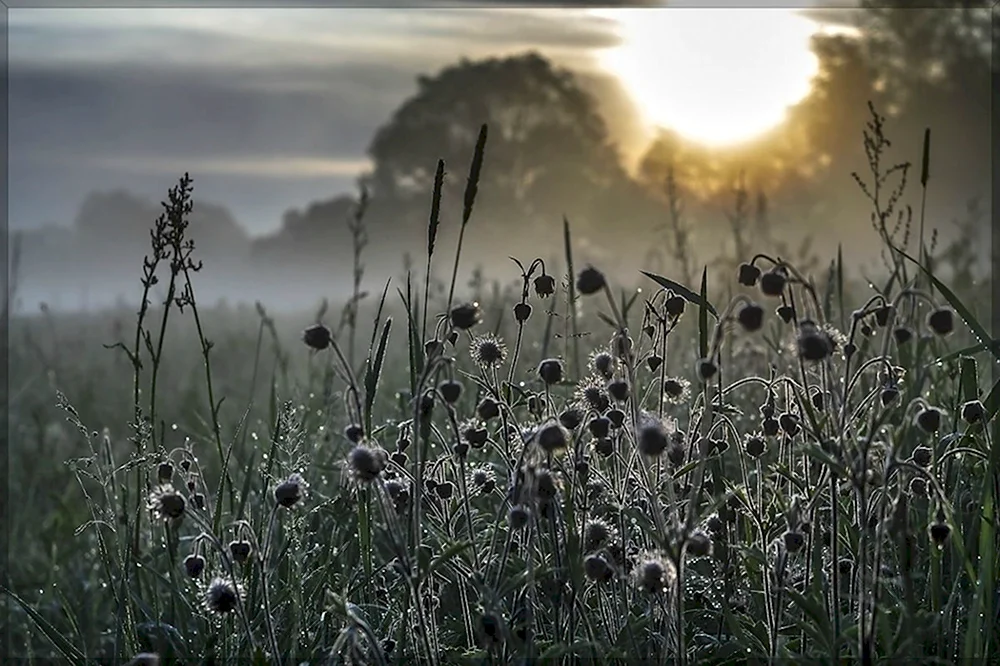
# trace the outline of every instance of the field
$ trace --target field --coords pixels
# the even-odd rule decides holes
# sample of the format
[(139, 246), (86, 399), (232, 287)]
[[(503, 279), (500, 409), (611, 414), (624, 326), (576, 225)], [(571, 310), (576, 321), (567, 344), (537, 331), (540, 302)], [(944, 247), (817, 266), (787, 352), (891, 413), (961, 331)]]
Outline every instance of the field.
[[(852, 275), (836, 252), (809, 274), (763, 247), (729, 266), (699, 268), (697, 285), (651, 274), (617, 285), (596, 266), (574, 265), (572, 228), (566, 224), (561, 267), (523, 257), (489, 283), (429, 285), (423, 273), (385, 283), (385, 291), (301, 316), (270, 316), (264, 305), (205, 310), (199, 308), (197, 250), (184, 239), (191, 194), (186, 177), (169, 194), (146, 260), (135, 256), (138, 309), (71, 315), (49, 313), (13, 318), (9, 325), (8, 648), (31, 663), (155, 663), (312, 663), (677, 663), (994, 663), (1000, 653), (997, 575), (998, 448), (995, 416), (1000, 400), (991, 373), (1000, 354), (988, 343), (989, 285), (936, 277), (961, 275), (962, 258), (938, 257), (917, 231), (917, 217), (900, 216), (898, 174), (874, 166), (868, 193), (885, 260), (883, 276)], [(458, 248), (436, 246), (440, 190), (430, 200), (426, 267), (457, 275), (464, 242), (474, 243), (476, 182), (488, 137), (484, 130), (471, 165)], [(876, 121), (866, 138), (877, 151), (882, 130)], [(154, 277), (167, 299), (152, 299)]]

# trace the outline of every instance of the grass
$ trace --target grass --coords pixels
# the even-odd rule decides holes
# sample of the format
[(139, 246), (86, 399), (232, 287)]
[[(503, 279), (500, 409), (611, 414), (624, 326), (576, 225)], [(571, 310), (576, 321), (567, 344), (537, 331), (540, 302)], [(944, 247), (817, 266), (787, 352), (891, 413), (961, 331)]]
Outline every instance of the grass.
[[(199, 264), (185, 234), (193, 187), (187, 175), (170, 192), (142, 269), (140, 311), (14, 319), (10, 326), (11, 556), (6, 592), (9, 643), (4, 651), (33, 663), (122, 663), (154, 652), (162, 663), (821, 663), (987, 663), (998, 658), (997, 521), (1000, 392), (990, 380), (999, 353), (975, 312), (982, 304), (941, 280), (921, 224), (918, 252), (909, 250), (909, 215), (902, 207), (907, 165), (883, 166), (884, 125), (875, 110), (865, 137), (872, 174), (857, 177), (885, 251), (885, 274), (876, 281), (848, 275), (840, 253), (820, 283), (780, 256), (741, 257), (738, 272), (704, 270), (697, 286), (646, 271), (637, 288), (619, 289), (597, 268), (574, 263), (571, 221), (564, 220), (564, 268), (514, 259), (519, 271), (487, 293), (469, 294), (456, 282), (463, 241), (475, 242), (474, 194), (489, 160), (485, 126), (472, 159), (450, 285), (432, 288), (443, 162), (431, 204), (425, 275), (387, 283), (376, 303), (362, 292), (363, 208), (351, 221), (356, 282), (339, 327), (314, 326), (303, 340), (304, 318), (271, 317), (264, 307), (200, 311), (195, 294)], [(924, 142), (921, 201), (928, 195), (929, 133)], [(154, 281), (166, 282), (165, 301), (150, 303)]]

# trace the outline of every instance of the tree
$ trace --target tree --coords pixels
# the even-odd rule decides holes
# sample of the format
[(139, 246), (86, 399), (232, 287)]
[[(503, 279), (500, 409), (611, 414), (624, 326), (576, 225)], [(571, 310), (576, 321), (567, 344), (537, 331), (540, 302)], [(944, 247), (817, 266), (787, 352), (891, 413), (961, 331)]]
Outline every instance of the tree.
[(510, 237), (512, 230), (530, 228), (536, 241), (538, 231), (557, 231), (564, 214), (588, 227), (598, 222), (596, 211), (608, 209), (600, 203), (611, 191), (632, 185), (593, 98), (580, 88), (571, 72), (559, 69), (535, 52), (511, 57), (459, 62), (430, 77), (419, 77), (417, 94), (406, 100), (374, 138), (368, 151), (375, 168), (365, 181), (373, 196), (372, 217), (385, 217), (390, 208), (394, 220), (420, 227), (425, 222), (438, 157), (446, 163), (445, 201), (460, 201), (468, 167), (482, 123), (489, 124), (489, 136), (474, 216), (492, 220), (493, 234), (498, 241)]

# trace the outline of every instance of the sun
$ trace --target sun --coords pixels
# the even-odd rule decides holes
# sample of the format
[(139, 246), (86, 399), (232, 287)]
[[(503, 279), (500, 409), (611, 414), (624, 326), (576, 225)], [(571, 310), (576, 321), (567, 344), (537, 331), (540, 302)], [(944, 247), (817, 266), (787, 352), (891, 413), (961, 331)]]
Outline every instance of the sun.
[(819, 61), (811, 49), (810, 37), (818, 31), (818, 25), (788, 9), (631, 9), (592, 10), (596, 15), (617, 21), (622, 44), (599, 52), (600, 65), (618, 78), (634, 99), (648, 124), (672, 129), (690, 140), (711, 146), (730, 145), (749, 141), (782, 124), (788, 108), (808, 95)]

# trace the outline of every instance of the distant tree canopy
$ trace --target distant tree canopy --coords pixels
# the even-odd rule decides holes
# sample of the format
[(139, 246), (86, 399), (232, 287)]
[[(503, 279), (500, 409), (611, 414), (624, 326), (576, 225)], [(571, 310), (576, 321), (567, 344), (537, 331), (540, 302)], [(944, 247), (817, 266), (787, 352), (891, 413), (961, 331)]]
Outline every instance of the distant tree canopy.
[(419, 77), (417, 93), (401, 105), (386, 125), (378, 131), (368, 151), (375, 168), (366, 180), (376, 205), (406, 211), (404, 220), (425, 220), (438, 157), (446, 163), (445, 199), (458, 202), (465, 186), (467, 172), (481, 125), (489, 124), (489, 136), (477, 200), (477, 216), (503, 218), (506, 232), (526, 226), (536, 232), (541, 224), (559, 228), (563, 214), (582, 221), (597, 222), (608, 212), (609, 202), (633, 186), (593, 98), (582, 90), (570, 72), (559, 69), (535, 52), (521, 55), (475, 61), (464, 60), (432, 77)]

